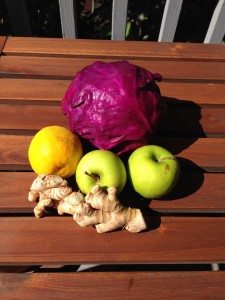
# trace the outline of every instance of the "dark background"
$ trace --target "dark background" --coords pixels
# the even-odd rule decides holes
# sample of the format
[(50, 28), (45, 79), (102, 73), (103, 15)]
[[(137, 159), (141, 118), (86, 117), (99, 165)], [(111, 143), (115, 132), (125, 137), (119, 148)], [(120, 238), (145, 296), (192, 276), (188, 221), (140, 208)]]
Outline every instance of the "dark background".
[[(157, 41), (164, 8), (166, 0), (129, 0), (127, 19), (126, 36), (126, 40), (148, 40)], [(209, 23), (218, 0), (184, 0), (176, 32), (174, 41), (187, 42), (203, 42)], [(112, 0), (95, 0), (95, 10), (91, 12), (91, 0), (76, 1), (76, 5), (78, 29), (78, 38), (107, 39), (111, 39), (111, 22)], [(59, 9), (58, 0), (26, 0), (33, 36), (46, 37), (62, 37)], [(14, 35), (9, 20), (5, 3), (6, 0), (0, 0), (0, 35)]]

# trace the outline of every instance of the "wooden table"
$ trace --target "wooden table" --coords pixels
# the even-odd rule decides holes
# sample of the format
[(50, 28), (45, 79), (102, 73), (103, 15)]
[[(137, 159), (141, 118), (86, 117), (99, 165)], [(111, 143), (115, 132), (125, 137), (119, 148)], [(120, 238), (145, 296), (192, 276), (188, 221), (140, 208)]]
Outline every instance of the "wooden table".
[[(11, 299), (15, 296), (22, 299), (32, 297), (57, 298), (93, 299), (138, 298), (141, 294), (145, 299), (151, 294), (151, 299), (172, 298), (194, 299), (196, 297), (212, 298), (225, 297), (224, 282), (225, 276), (223, 271), (213, 272), (207, 269), (210, 263), (225, 263), (225, 155), (224, 151), (225, 147), (225, 48), (221, 45), (137, 42), (99, 41), (4, 37), (0, 39), (0, 108), (1, 112), (0, 133), (0, 177), (1, 181), (0, 194), (0, 263), (2, 272), (0, 276), (0, 299)], [(97, 234), (93, 228), (81, 228), (68, 216), (58, 216), (51, 213), (41, 219), (36, 219), (33, 215), (33, 205), (27, 201), (27, 194), (31, 183), (35, 176), (28, 163), (27, 154), (28, 146), (34, 133), (44, 126), (57, 124), (68, 127), (67, 121), (61, 111), (59, 104), (74, 74), (88, 64), (96, 60), (110, 61), (120, 59), (126, 59), (138, 65), (162, 74), (164, 80), (159, 84), (168, 106), (167, 115), (160, 128), (154, 142), (167, 148), (179, 158), (182, 172), (176, 189), (165, 199), (149, 201), (149, 205), (152, 210), (152, 229), (139, 234), (132, 234), (126, 231), (118, 231), (106, 234)], [(14, 273), (24, 267), (57, 264), (64, 265), (91, 264), (160, 264), (159, 271), (100, 272), (78, 273), (53, 273), (49, 272), (29, 273)], [(194, 264), (203, 264), (199, 271), (175, 271), (177, 264), (192, 264), (191, 270)], [(172, 272), (168, 271), (166, 264), (170, 264)], [(25, 266), (16, 270), (16, 266)]]

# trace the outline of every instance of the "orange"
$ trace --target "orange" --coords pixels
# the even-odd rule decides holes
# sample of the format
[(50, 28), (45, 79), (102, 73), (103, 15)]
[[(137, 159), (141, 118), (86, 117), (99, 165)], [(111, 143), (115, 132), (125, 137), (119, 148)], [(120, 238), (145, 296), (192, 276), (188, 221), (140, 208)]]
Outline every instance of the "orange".
[(41, 129), (33, 138), (29, 146), (28, 152), (28, 156), (30, 164), (33, 170), (38, 174), (53, 174), (58, 175), (64, 178), (67, 178), (75, 174), (76, 169), (79, 161), (83, 155), (82, 145), (78, 136), (71, 131), (66, 128), (59, 126), (49, 126)]

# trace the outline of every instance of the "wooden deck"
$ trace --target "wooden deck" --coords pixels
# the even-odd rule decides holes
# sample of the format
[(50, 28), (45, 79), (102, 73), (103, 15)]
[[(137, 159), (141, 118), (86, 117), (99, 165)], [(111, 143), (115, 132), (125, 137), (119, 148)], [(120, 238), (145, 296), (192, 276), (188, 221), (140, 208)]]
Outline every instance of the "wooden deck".
[[(140, 294), (146, 299), (151, 293), (152, 299), (173, 298), (195, 299), (199, 297), (209, 299), (218, 297), (224, 298), (224, 272), (197, 271), (187, 272), (108, 272), (15, 274), (16, 266), (35, 266), (57, 264), (62, 265), (91, 264), (198, 264), (225, 263), (225, 154), (225, 56), (224, 45), (213, 45), (169, 43), (104, 41), (0, 37), (0, 109), (1, 113), (0, 138), (0, 266), (5, 271), (9, 266), (11, 274), (0, 273), (0, 298), (11, 299), (16, 295), (19, 299), (27, 299), (31, 295), (48, 299), (77, 298), (108, 299), (122, 298), (137, 299)], [(27, 158), (28, 146), (35, 132), (47, 125), (59, 125), (68, 127), (67, 121), (61, 111), (60, 102), (73, 76), (86, 65), (97, 60), (107, 61), (125, 59), (152, 71), (161, 73), (164, 79), (159, 85), (168, 107), (166, 117), (163, 121), (157, 135), (152, 142), (165, 147), (178, 157), (181, 167), (181, 175), (177, 186), (172, 193), (163, 199), (146, 202), (143, 207), (149, 214), (150, 229), (136, 235), (125, 231), (117, 231), (105, 234), (97, 234), (93, 227), (81, 228), (68, 216), (58, 216), (53, 212), (49, 212), (44, 218), (36, 219), (33, 215), (33, 205), (27, 201), (27, 193), (35, 175), (32, 171)]]

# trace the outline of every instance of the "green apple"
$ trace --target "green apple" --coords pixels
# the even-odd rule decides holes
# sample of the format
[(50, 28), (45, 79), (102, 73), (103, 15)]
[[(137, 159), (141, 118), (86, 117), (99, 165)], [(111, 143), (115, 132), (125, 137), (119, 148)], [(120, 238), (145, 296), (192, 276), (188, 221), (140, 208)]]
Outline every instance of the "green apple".
[(125, 167), (121, 159), (117, 155), (110, 151), (104, 150), (94, 150), (89, 152), (85, 155), (82, 158), (79, 162), (76, 171), (76, 181), (78, 186), (81, 191), (85, 194), (89, 193), (91, 189), (94, 185), (98, 183), (102, 188), (106, 189), (112, 186), (116, 188), (118, 193), (121, 192), (125, 185), (127, 177)]
[(173, 189), (177, 182), (179, 175), (180, 168), (177, 159), (167, 150), (159, 146), (153, 145), (149, 145), (138, 148), (134, 151), (130, 156), (128, 160), (128, 171), (131, 183), (135, 191), (145, 198), (159, 198), (166, 195)]

